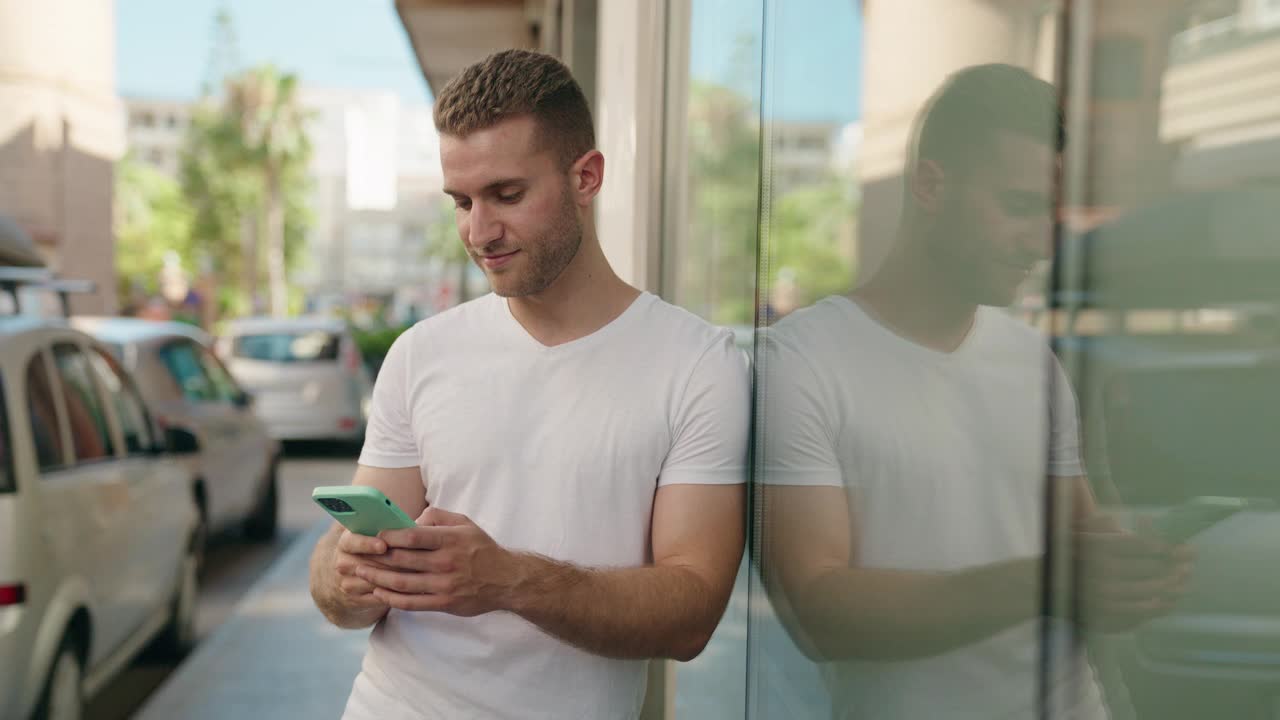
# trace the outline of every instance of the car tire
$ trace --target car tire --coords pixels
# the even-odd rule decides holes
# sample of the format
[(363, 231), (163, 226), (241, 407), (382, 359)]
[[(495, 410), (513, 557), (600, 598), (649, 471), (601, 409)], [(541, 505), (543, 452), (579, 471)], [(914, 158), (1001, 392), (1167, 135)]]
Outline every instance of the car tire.
[(193, 649), (197, 641), (197, 622), (200, 576), (203, 564), (204, 523), (202, 518), (191, 538), (181, 564), (176, 588), (170, 603), (170, 619), (157, 639), (155, 648), (162, 657), (169, 659), (182, 659)]
[(278, 526), (278, 500), (277, 463), (273, 461), (268, 474), (266, 484), (258, 503), (251, 515), (245, 520), (244, 533), (249, 540), (256, 542), (264, 542), (272, 540), (276, 537)]
[(82, 655), (72, 635), (68, 633), (62, 643), (51, 667), (33, 717), (34, 720), (81, 720), (84, 716), (84, 703), (83, 680), (84, 672)]

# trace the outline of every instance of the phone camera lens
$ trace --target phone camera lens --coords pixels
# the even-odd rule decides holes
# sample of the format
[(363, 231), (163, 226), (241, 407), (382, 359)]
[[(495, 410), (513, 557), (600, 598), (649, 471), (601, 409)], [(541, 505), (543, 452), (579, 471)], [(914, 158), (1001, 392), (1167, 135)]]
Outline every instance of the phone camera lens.
[(325, 507), (332, 511), (343, 513), (353, 511), (352, 507), (346, 502), (338, 498), (322, 498), (320, 501)]

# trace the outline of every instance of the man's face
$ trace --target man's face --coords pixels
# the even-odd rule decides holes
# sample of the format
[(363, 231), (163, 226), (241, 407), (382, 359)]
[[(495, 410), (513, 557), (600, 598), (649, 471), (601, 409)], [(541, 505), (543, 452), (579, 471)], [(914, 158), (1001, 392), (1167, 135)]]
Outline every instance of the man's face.
[(520, 297), (539, 294), (551, 286), (576, 256), (583, 237), (582, 221), (569, 185), (569, 174), (559, 166), (555, 151), (539, 138), (537, 123), (531, 115), (508, 118), (491, 127), (471, 133), (464, 138), (448, 135), (441, 136), (441, 157), (445, 192), (454, 199), (457, 230), (470, 257), (486, 274), (495, 293), (504, 297)]
[(966, 173), (953, 173), (946, 179), (941, 210), (938, 214), (931, 253), (937, 253), (949, 268), (955, 269), (957, 286), (970, 300), (983, 305), (1008, 306), (1037, 262), (1048, 257), (1051, 246), (1054, 214), (1053, 183), (1058, 167), (1057, 156), (1051, 143), (1009, 132), (996, 132), (987, 159)]

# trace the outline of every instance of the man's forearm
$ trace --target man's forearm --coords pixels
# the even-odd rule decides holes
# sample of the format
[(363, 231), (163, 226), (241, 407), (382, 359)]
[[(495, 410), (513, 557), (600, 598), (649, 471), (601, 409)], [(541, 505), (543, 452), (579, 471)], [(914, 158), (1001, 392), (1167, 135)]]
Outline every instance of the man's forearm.
[(589, 652), (610, 658), (639, 659), (661, 657), (687, 661), (700, 654), (723, 613), (727, 598), (716, 597), (710, 585), (696, 573), (685, 568), (654, 566), (626, 569), (591, 570), (533, 555), (521, 555), (522, 576), (507, 599), (507, 608), (556, 637)]
[(341, 527), (335, 526), (320, 539), (313, 553), (310, 563), (310, 587), (313, 600), (324, 616), (336, 626), (346, 629), (359, 629), (368, 627), (379, 621), (387, 612), (386, 607), (353, 607), (342, 602), (340, 590), (338, 586), (340, 580), (333, 561), (341, 531)]
[(932, 656), (983, 640), (1005, 629), (1036, 617), (1039, 609), (1040, 563), (1033, 558), (992, 564), (958, 572), (936, 573), (859, 568), (832, 570), (810, 583), (799, 597), (790, 598), (798, 622), (813, 651), (826, 660), (853, 658), (895, 660)]

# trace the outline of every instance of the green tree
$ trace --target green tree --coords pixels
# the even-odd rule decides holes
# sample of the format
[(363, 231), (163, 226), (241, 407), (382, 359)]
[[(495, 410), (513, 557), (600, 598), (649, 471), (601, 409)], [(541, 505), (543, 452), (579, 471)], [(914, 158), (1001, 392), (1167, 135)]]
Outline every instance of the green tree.
[(470, 299), (469, 284), (467, 280), (473, 264), (458, 233), (450, 200), (442, 200), (434, 217), (425, 230), (426, 235), (424, 252), (429, 257), (436, 258), (456, 273), (455, 279), (458, 289), (458, 302), (462, 303)]
[(115, 167), (114, 216), (116, 247), (117, 288), (122, 305), (129, 305), (135, 288), (148, 293), (156, 293), (160, 271), (167, 253), (174, 252), (185, 258), (191, 258), (195, 214), (177, 182), (158, 171), (138, 161), (132, 156), (126, 156)]
[(675, 263), (672, 269), (677, 302), (720, 324), (747, 324), (752, 321), (760, 168), (760, 134), (757, 109), (750, 99), (726, 87), (695, 81), (691, 88), (688, 112), (688, 146), (689, 218), (677, 242)]
[(769, 254), (767, 288), (776, 288), (782, 279), (795, 284), (798, 305), (803, 306), (830, 295), (845, 293), (851, 288), (855, 273), (854, 246), (858, 208), (857, 185), (849, 180), (832, 177), (823, 183), (798, 188), (774, 200), (772, 204), (771, 223), (767, 250)]
[(248, 70), (227, 82), (225, 112), (237, 129), (242, 166), (257, 174), (261, 183), (261, 193), (257, 207), (261, 214), (258, 225), (265, 240), (271, 315), (281, 316), (288, 313), (287, 258), (286, 240), (288, 235), (286, 213), (292, 203), (286, 195), (287, 190), (305, 186), (312, 149), (307, 132), (307, 114), (298, 101), (296, 76), (280, 72), (271, 65)]
[(195, 211), (196, 249), (213, 259), (214, 271), (222, 278), (239, 277), (241, 289), (237, 292), (224, 283), (220, 304), (224, 310), (239, 315), (257, 311), (261, 303), (260, 272), (265, 257), (268, 279), (270, 312), (277, 315), (287, 314), (292, 306), (286, 272), (293, 266), (311, 220), (307, 167), (311, 154), (306, 113), (298, 102), (296, 77), (267, 66), (247, 70), (226, 80), (223, 100), (207, 102), (193, 117), (183, 155), (182, 187)]

